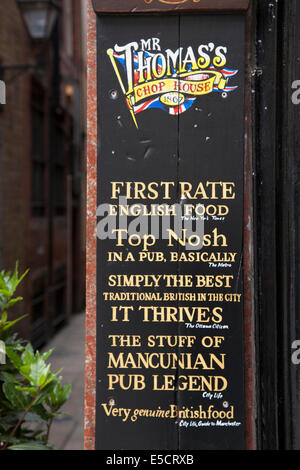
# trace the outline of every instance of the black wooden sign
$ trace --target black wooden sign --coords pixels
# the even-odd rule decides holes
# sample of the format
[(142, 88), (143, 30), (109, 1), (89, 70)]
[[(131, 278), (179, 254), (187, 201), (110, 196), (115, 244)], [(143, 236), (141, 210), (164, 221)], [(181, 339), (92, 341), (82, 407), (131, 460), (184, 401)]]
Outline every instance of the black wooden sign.
[(245, 448), (243, 336), (243, 209), (245, 20), (241, 13), (227, 15), (206, 14), (159, 16), (102, 16), (98, 18), (98, 97), (99, 110), (97, 296), (97, 392), (96, 449), (145, 449), (184, 450), (241, 449)]

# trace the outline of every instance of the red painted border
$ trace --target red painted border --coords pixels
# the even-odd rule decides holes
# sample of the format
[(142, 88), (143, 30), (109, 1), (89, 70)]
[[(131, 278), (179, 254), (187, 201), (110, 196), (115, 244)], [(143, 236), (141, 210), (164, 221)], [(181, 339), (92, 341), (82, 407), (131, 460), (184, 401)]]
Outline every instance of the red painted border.
[(85, 401), (85, 433), (84, 438), (85, 450), (95, 450), (95, 443), (96, 379), (96, 219), (97, 197), (97, 79), (96, 38), (96, 16), (92, 5), (91, 0), (87, 0), (87, 206), (86, 229), (86, 338)]

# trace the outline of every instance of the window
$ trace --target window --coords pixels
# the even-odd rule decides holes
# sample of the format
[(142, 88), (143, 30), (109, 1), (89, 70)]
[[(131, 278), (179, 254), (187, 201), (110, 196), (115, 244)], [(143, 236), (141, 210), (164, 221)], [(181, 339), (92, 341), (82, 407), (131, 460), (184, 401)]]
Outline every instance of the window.
[(56, 268), (55, 273), (55, 286), (53, 286), (53, 304), (54, 308), (53, 321), (53, 326), (56, 327), (66, 320), (67, 313), (66, 308), (66, 294), (67, 272), (66, 266), (64, 264)]
[(35, 217), (41, 217), (45, 215), (45, 157), (44, 152), (45, 148), (44, 141), (44, 92), (40, 86), (33, 82), (32, 85), (31, 108), (31, 149), (32, 171), (32, 186), (31, 195), (32, 215)]
[(46, 333), (45, 310), (46, 286), (46, 276), (42, 276), (33, 281), (33, 295), (32, 299), (31, 326), (31, 340), (35, 347), (39, 347), (45, 343), (46, 339)]
[(67, 160), (66, 143), (66, 139), (64, 127), (64, 121), (63, 116), (56, 115), (54, 121), (53, 130), (53, 139), (52, 143), (53, 153), (53, 177), (52, 181), (53, 189), (53, 194), (54, 216), (65, 216), (66, 212), (66, 166)]

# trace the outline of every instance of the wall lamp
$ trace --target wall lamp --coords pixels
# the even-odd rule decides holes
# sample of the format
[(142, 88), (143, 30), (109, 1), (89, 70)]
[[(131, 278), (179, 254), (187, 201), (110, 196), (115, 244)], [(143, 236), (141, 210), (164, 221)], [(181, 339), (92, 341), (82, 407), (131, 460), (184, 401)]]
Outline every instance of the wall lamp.
[[(46, 40), (50, 38), (58, 15), (61, 9), (60, 0), (17, 0), (21, 15), (23, 19), (30, 38), (35, 41), (39, 41)], [(4, 64), (0, 62), (0, 80), (4, 78), (5, 71), (9, 71), (16, 72), (12, 78), (6, 83), (10, 83), (12, 81), (23, 72), (30, 69), (37, 69), (39, 66), (32, 64)]]

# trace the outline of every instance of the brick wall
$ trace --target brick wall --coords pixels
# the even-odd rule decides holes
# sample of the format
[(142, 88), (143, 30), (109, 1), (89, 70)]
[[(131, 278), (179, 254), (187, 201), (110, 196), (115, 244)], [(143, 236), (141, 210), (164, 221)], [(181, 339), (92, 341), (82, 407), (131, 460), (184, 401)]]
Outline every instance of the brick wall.
[[(28, 71), (11, 81), (17, 71), (6, 71), (4, 77), (6, 85), (6, 105), (1, 107), (0, 118), (0, 258), (0, 269), (13, 269), (16, 260), (20, 260), (20, 269), (24, 270), (27, 265), (26, 249), (28, 241), (29, 181), (28, 167), (29, 161), (28, 108), (29, 95), (28, 90), (29, 84)], [(29, 38), (15, 1), (9, 0), (0, 0), (0, 57), (3, 64), (26, 64), (30, 58), (30, 51)], [(28, 279), (21, 288), (20, 294), (25, 295), (28, 284)], [(28, 329), (24, 321), (22, 331), (28, 334)], [(26, 306), (19, 307), (19, 312), (24, 310)]]
[[(51, 162), (51, 130), (53, 115), (57, 109), (66, 125), (65, 136), (69, 131), (69, 122), (82, 114), (78, 136), (84, 133), (84, 109), (78, 109), (76, 102), (68, 99), (65, 93), (65, 87), (69, 83), (75, 87), (80, 96), (79, 102), (82, 102), (82, 83), (84, 76), (84, 62), (81, 31), (80, 0), (69, 2), (62, 1), (59, 32), (59, 50), (57, 55), (54, 50), (55, 42), (35, 43), (31, 41), (15, 0), (0, 0), (0, 60), (3, 65), (20, 64), (34, 64), (39, 61), (38, 57), (42, 56), (44, 64), (44, 71), (42, 75), (33, 70), (19, 71), (5, 70), (4, 77), (7, 92), (6, 105), (0, 106), (0, 269), (13, 269), (16, 260), (20, 260), (20, 272), (30, 267), (30, 273), (19, 292), (24, 298), (24, 302), (15, 309), (14, 315), (29, 313), (29, 318), (18, 325), (18, 330), (27, 339), (32, 335), (33, 299), (43, 282), (45, 300), (41, 318), (44, 322), (44, 335), (47, 340), (54, 331), (52, 318), (55, 313), (57, 299), (56, 294), (59, 285), (65, 284), (68, 291), (67, 298), (73, 297), (66, 308), (78, 310), (83, 303), (84, 295), (84, 220), (82, 211), (84, 198), (84, 164), (83, 142), (77, 142), (78, 173), (81, 191), (76, 197), (75, 219), (81, 221), (74, 226), (68, 218), (72, 210), (61, 216), (51, 216), (50, 208), (52, 199), (48, 190)], [(31, 184), (32, 172), (31, 149), (31, 94), (33, 78), (38, 80), (44, 91), (45, 97), (44, 107), (45, 115), (45, 158), (47, 162), (45, 176), (46, 211), (43, 217), (33, 217), (31, 203)], [(59, 81), (58, 98), (55, 94), (55, 81)], [(78, 233), (68, 234), (68, 228), (73, 226)], [(67, 244), (71, 239), (74, 245), (69, 252)], [(66, 143), (66, 148), (73, 148), (71, 140)], [(66, 168), (66, 179), (71, 170), (71, 166)], [(70, 44), (73, 45), (73, 55), (70, 57)], [(74, 253), (74, 259), (67, 258)], [(55, 56), (58, 60), (55, 66)]]

